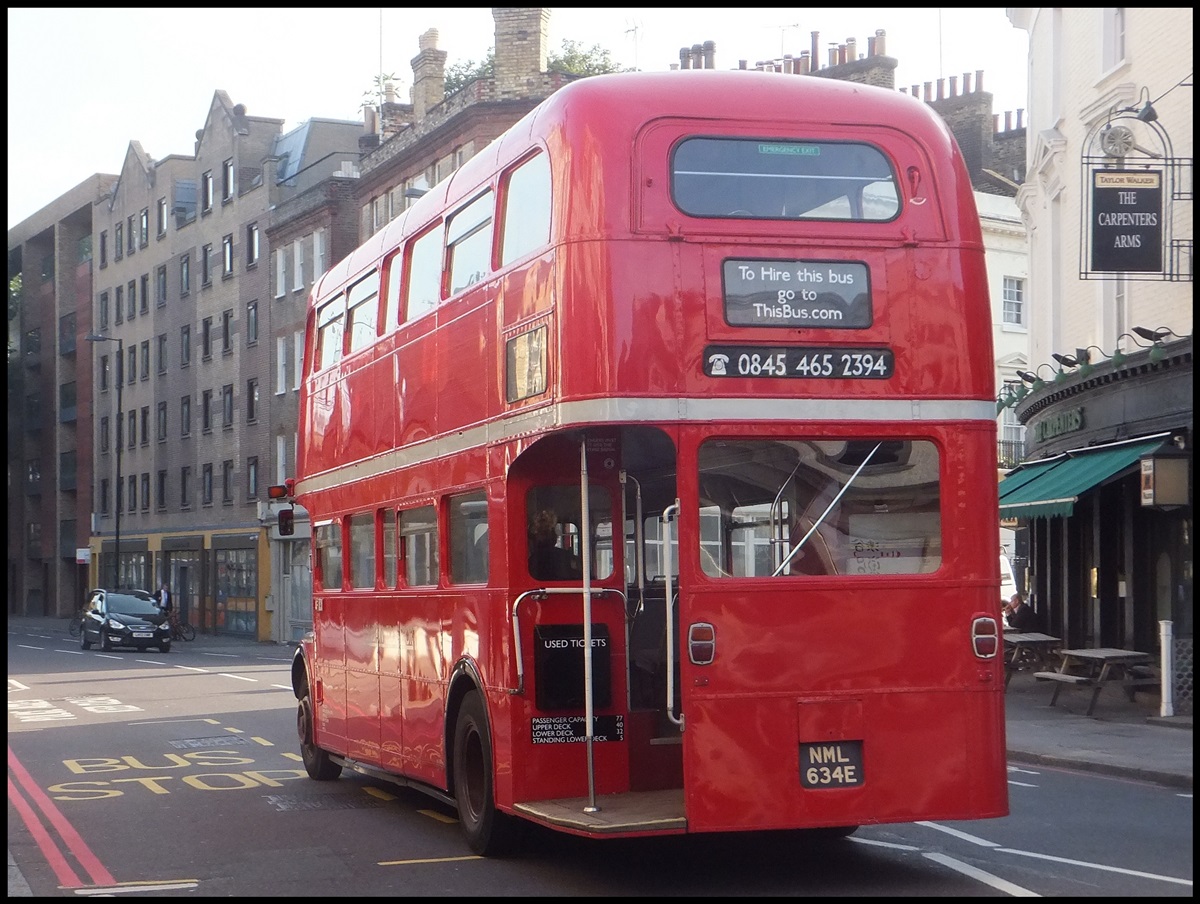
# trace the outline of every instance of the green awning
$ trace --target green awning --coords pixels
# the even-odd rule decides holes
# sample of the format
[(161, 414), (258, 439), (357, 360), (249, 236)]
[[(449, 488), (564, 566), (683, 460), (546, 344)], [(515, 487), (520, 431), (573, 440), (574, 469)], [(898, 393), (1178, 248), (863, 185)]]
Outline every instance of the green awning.
[(1001, 481), (999, 487), (1000, 515), (1005, 518), (1030, 517), (1066, 517), (1071, 515), (1080, 495), (1133, 465), (1142, 457), (1159, 449), (1167, 437), (1162, 435), (1150, 440), (1118, 443), (1071, 451), (1047, 460), (1034, 462), (1014, 470)]

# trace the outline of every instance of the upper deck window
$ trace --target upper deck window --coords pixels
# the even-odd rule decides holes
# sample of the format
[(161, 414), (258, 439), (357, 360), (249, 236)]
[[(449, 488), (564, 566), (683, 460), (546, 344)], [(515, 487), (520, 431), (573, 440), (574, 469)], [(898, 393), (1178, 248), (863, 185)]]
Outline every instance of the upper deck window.
[(678, 207), (691, 216), (754, 219), (793, 219), (887, 221), (896, 216), (900, 207), (897, 180), (887, 158), (876, 147), (852, 142), (792, 141), (773, 139), (717, 138), (689, 138), (677, 145), (672, 159), (672, 193)]
[(329, 367), (340, 359), (343, 347), (345, 312), (345, 295), (340, 293), (317, 310), (317, 334), (316, 370), (320, 370)]
[(473, 201), (450, 219), (447, 230), (448, 265), (450, 272), (450, 293), (453, 294), (485, 278), (491, 271), (492, 232), (494, 201), (492, 193), (488, 191)]
[(379, 276), (378, 271), (373, 271), (369, 276), (352, 286), (349, 292), (347, 329), (350, 341), (350, 353), (373, 344), (377, 336), (378, 302)]

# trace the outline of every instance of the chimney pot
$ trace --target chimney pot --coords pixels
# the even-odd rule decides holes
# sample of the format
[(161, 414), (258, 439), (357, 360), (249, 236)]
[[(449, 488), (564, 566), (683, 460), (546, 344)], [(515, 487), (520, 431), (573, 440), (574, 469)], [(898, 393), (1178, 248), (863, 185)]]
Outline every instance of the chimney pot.
[(957, 97), (957, 76), (950, 76), (949, 79), (950, 97)]
[(1020, 129), (1023, 128), (1023, 118), (1024, 108), (1018, 108), (1016, 112), (1016, 128)]
[(966, 95), (971, 93), (970, 82), (971, 78), (970, 73), (963, 73), (963, 94)]
[(984, 89), (983, 78), (983, 70), (976, 70), (976, 91), (981, 93)]
[(937, 98), (940, 102), (945, 96), (944, 89), (944, 84), (945, 80), (940, 77), (937, 81)]
[(1004, 131), (1011, 131), (1011, 111), (1004, 111)]
[(924, 98), (925, 102), (931, 102), (933, 98), (932, 85), (934, 83), (928, 81), (924, 83)]
[(819, 32), (814, 30), (811, 34), (811, 48), (810, 57), (811, 71), (816, 72), (819, 68)]
[(886, 31), (882, 29), (877, 29), (875, 33), (875, 46), (877, 54), (882, 56), (886, 54)]

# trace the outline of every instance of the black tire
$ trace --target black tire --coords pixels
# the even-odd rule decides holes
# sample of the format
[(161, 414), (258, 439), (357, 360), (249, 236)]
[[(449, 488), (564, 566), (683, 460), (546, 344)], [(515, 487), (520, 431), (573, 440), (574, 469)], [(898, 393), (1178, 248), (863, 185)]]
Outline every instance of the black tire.
[(69, 620), (68, 625), (68, 632), (71, 637), (78, 637), (81, 633), (81, 618), (77, 616)]
[(188, 622), (183, 622), (179, 625), (181, 638), (185, 641), (193, 641), (196, 636), (196, 629)]
[(337, 779), (342, 771), (342, 766), (334, 761), (326, 751), (313, 744), (313, 713), (310, 695), (306, 687), (298, 703), (297, 714), (297, 728), (302, 759), (307, 773), (311, 779), (318, 781), (329, 781)]
[(90, 650), (92, 646), (92, 642), (88, 638), (87, 631), (81, 628), (79, 635), (81, 649), (86, 650)]
[(497, 857), (512, 853), (519, 846), (521, 826), (519, 820), (496, 810), (494, 798), (492, 750), (483, 703), (478, 691), (471, 691), (463, 698), (455, 728), (453, 754), (453, 782), (460, 826), (469, 848), (480, 856)]
[(169, 640), (160, 644), (159, 647), (160, 651), (165, 654), (169, 653), (171, 649), (171, 643)]
[(853, 834), (860, 827), (856, 825), (849, 826), (827, 827), (815, 829), (806, 830), (806, 835), (812, 840), (818, 842), (831, 842), (846, 838)]
[(106, 652), (111, 651), (113, 647), (103, 627), (100, 628), (99, 635), (99, 641), (100, 649)]

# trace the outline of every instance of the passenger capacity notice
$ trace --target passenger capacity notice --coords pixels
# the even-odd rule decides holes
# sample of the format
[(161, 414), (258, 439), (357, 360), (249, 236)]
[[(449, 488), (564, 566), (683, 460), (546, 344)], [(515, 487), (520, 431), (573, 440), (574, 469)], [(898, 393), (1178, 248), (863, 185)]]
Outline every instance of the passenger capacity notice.
[(726, 320), (732, 325), (745, 326), (819, 327), (829, 329), (857, 329), (871, 326), (873, 317), (868, 266), (859, 262), (801, 260), (748, 260), (730, 259), (723, 263), (723, 283)]
[(894, 355), (888, 348), (784, 347), (709, 346), (704, 351), (703, 369), (706, 376), (717, 377), (764, 378), (768, 377), (854, 379), (886, 379), (894, 374)]
[[(573, 743), (585, 741), (585, 717), (581, 716), (534, 717), (531, 721), (533, 744)], [(603, 741), (623, 741), (623, 715), (617, 715), (602, 715), (593, 717), (593, 740), (598, 742)]]

